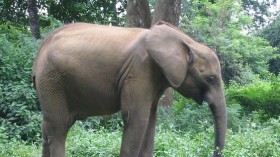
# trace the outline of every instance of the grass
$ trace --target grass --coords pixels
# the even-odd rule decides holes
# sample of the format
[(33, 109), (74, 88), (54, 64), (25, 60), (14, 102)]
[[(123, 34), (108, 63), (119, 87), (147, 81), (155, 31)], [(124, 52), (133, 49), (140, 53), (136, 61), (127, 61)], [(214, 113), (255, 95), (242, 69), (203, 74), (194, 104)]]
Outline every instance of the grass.
[[(224, 151), (224, 157), (276, 157), (280, 156), (280, 119), (276, 120), (275, 119), (261, 125), (248, 121), (237, 133), (228, 128), (226, 144), (226, 148)], [(166, 128), (166, 124), (158, 124), (156, 131), (156, 142), (154, 156), (159, 157), (195, 157), (200, 156), (205, 157), (212, 156), (214, 135), (213, 134), (213, 127), (208, 127), (205, 131), (196, 133), (187, 131), (183, 131), (172, 129), (172, 125), (170, 125), (170, 129)], [(87, 128), (82, 122), (78, 122), (72, 128), (68, 135), (66, 146), (67, 148), (67, 155), (70, 157), (117, 157), (119, 154), (122, 132), (120, 127), (114, 130), (110, 130), (102, 127), (97, 129)], [(22, 141), (0, 139), (0, 157), (36, 157), (41, 155), (41, 146), (34, 145), (29, 145)]]

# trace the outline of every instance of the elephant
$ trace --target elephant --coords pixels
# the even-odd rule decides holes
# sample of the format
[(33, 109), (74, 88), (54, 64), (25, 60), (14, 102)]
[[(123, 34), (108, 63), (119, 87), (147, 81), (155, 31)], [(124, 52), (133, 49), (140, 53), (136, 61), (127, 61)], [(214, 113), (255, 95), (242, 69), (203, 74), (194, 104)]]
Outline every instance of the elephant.
[(32, 67), (32, 79), (39, 101), (42, 112), (42, 157), (65, 157), (65, 143), (68, 131), (75, 121), (84, 119), (91, 116), (101, 116), (120, 112), (124, 123), (124, 127), (120, 153), (121, 157), (153, 157), (156, 116), (158, 102), (165, 89), (171, 87), (187, 98), (191, 98), (200, 104), (204, 101), (208, 103), (214, 120), (215, 140), (214, 157), (222, 156), (222, 151), (224, 147), (227, 127), (226, 104), (223, 88), (220, 63), (214, 50), (197, 42), (174, 26), (161, 20), (149, 29), (100, 25), (87, 23), (74, 23), (65, 25), (55, 30), (46, 37), (41, 46)]

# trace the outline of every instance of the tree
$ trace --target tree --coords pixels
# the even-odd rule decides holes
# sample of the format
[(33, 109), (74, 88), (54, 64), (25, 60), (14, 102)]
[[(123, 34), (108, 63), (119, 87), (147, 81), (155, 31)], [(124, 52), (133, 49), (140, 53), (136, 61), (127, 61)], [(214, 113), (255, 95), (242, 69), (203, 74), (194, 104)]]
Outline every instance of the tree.
[(29, 19), (30, 27), (32, 34), (35, 37), (33, 38), (39, 39), (40, 37), (39, 23), (38, 14), (36, 3), (36, 0), (27, 0), (28, 7)]
[[(104, 1), (90, 0), (60, 0), (56, 1), (48, 1), (46, 2), (48, 7), (46, 7), (48, 12), (48, 15), (53, 17), (63, 22), (63, 23), (80, 22), (87, 22), (105, 24), (112, 24), (116, 25), (116, 23), (120, 24), (122, 19), (118, 17), (118, 15), (124, 12), (125, 1), (121, 0), (102, 0)], [(116, 5), (117, 3), (121, 3), (122, 5), (116, 9)]]
[(179, 22), (179, 19), (181, 10), (181, 6), (182, 0), (157, 0), (155, 1), (154, 14), (152, 23), (154, 24), (160, 20), (162, 20), (170, 23), (176, 26), (178, 26)]
[(216, 0), (214, 4), (208, 0), (193, 0), (191, 3), (191, 8), (186, 10), (191, 12), (190, 15), (183, 12), (182, 17), (181, 28), (186, 32), (197, 40), (215, 49), (219, 57), (222, 67), (222, 73), (225, 83), (228, 84), (231, 80), (242, 81), (248, 79), (249, 75), (257, 74), (261, 76), (266, 76), (268, 69), (267, 61), (273, 57), (276, 49), (273, 49), (265, 39), (257, 37), (253, 34), (245, 34), (243, 31), (252, 26), (253, 22), (250, 16), (245, 13), (241, 3), (237, 0)]
[(127, 25), (129, 27), (135, 27), (146, 28), (150, 28), (151, 24), (151, 17), (150, 13), (149, 4), (148, 0), (128, 0), (127, 5), (126, 26)]
[(253, 25), (250, 27), (257, 28), (264, 27), (268, 21), (270, 16), (272, 16), (272, 12), (269, 9), (272, 5), (276, 5), (276, 0), (265, 0), (261, 1), (255, 0), (243, 0), (241, 5), (244, 9), (246, 14), (251, 17), (253, 21)]
[(279, 75), (280, 71), (280, 13), (275, 20), (272, 23), (267, 26), (261, 31), (260, 32), (260, 36), (263, 37), (269, 41), (271, 45), (278, 48), (277, 56), (276, 56), (270, 60), (269, 61), (269, 68), (270, 72), (274, 73), (275, 75)]
[[(41, 12), (42, 17), (52, 17), (64, 23), (78, 22), (82, 21), (84, 22), (88, 22), (104, 24), (111, 24), (115, 25), (118, 24), (123, 24), (123, 18), (117, 15), (124, 14), (126, 4), (126, 0), (105, 0), (101, 1), (93, 0), (56, 0), (58, 1), (50, 0), (37, 0), (37, 5), (36, 5), (39, 10), (46, 10), (46, 12)], [(10, 22), (14, 25), (20, 26), (24, 26), (24, 27), (28, 25), (28, 19), (26, 15), (27, 8), (29, 10), (28, 5), (28, 1), (19, 0), (17, 1), (8, 0), (0, 1), (0, 13), (1, 17), (0, 19), (0, 23), (5, 23)], [(49, 21), (43, 18), (40, 18), (40, 23), (42, 27), (48, 26), (50, 23)], [(121, 4), (117, 9), (116, 6), (117, 3)]]
[(5, 23), (10, 22), (17, 25), (27, 25), (28, 21), (25, 15), (27, 7), (27, 5), (26, 1), (16, 1), (8, 0), (4, 0), (0, 2), (0, 13), (1, 17), (0, 19), (0, 23)]

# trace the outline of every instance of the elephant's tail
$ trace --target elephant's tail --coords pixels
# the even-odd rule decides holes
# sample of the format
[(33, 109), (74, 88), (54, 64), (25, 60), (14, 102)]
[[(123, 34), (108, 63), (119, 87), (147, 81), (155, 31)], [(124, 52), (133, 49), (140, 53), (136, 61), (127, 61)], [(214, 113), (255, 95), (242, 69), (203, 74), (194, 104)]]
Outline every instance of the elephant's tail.
[(36, 57), (35, 58), (34, 62), (33, 63), (31, 77), (31, 79), (34, 89), (36, 89), (36, 78), (35, 80), (36, 76), (37, 63), (38, 61), (39, 55), (41, 48), (40, 48), (38, 53)]
[(33, 85), (34, 89), (36, 89), (35, 75), (35, 68), (36, 64), (35, 66), (36, 62), (37, 61), (35, 61), (32, 67), (32, 71), (31, 78)]
[(43, 47), (45, 43), (48, 38), (46, 38), (43, 42), (40, 48), (39, 49), (39, 50), (36, 57), (35, 57), (32, 68), (31, 78), (33, 85), (33, 86), (36, 90), (36, 73), (38, 61), (42, 52), (40, 51), (42, 51), (42, 47)]

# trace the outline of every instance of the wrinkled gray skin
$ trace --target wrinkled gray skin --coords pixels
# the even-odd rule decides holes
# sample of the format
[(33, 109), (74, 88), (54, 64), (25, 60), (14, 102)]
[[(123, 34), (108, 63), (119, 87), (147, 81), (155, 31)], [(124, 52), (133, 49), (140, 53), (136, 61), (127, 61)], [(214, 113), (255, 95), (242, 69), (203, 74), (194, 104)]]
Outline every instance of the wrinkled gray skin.
[(197, 103), (208, 102), (214, 117), (215, 125), (215, 149), (214, 156), (220, 156), (220, 152), (224, 147), (226, 131), (226, 110), (219, 61), (214, 51), (207, 47), (194, 41), (174, 27), (164, 22), (161, 22), (149, 29), (113, 27), (82, 23), (70, 24), (57, 29), (46, 38), (42, 45), (34, 63), (32, 76), (43, 114), (42, 128), (43, 142), (43, 157), (65, 157), (65, 142), (68, 130), (76, 120), (83, 119), (90, 116), (96, 116), (112, 114), (121, 111), (124, 122), (124, 129), (120, 157), (153, 157), (156, 112), (158, 101), (166, 87), (172, 87), (186, 97), (194, 99)]

